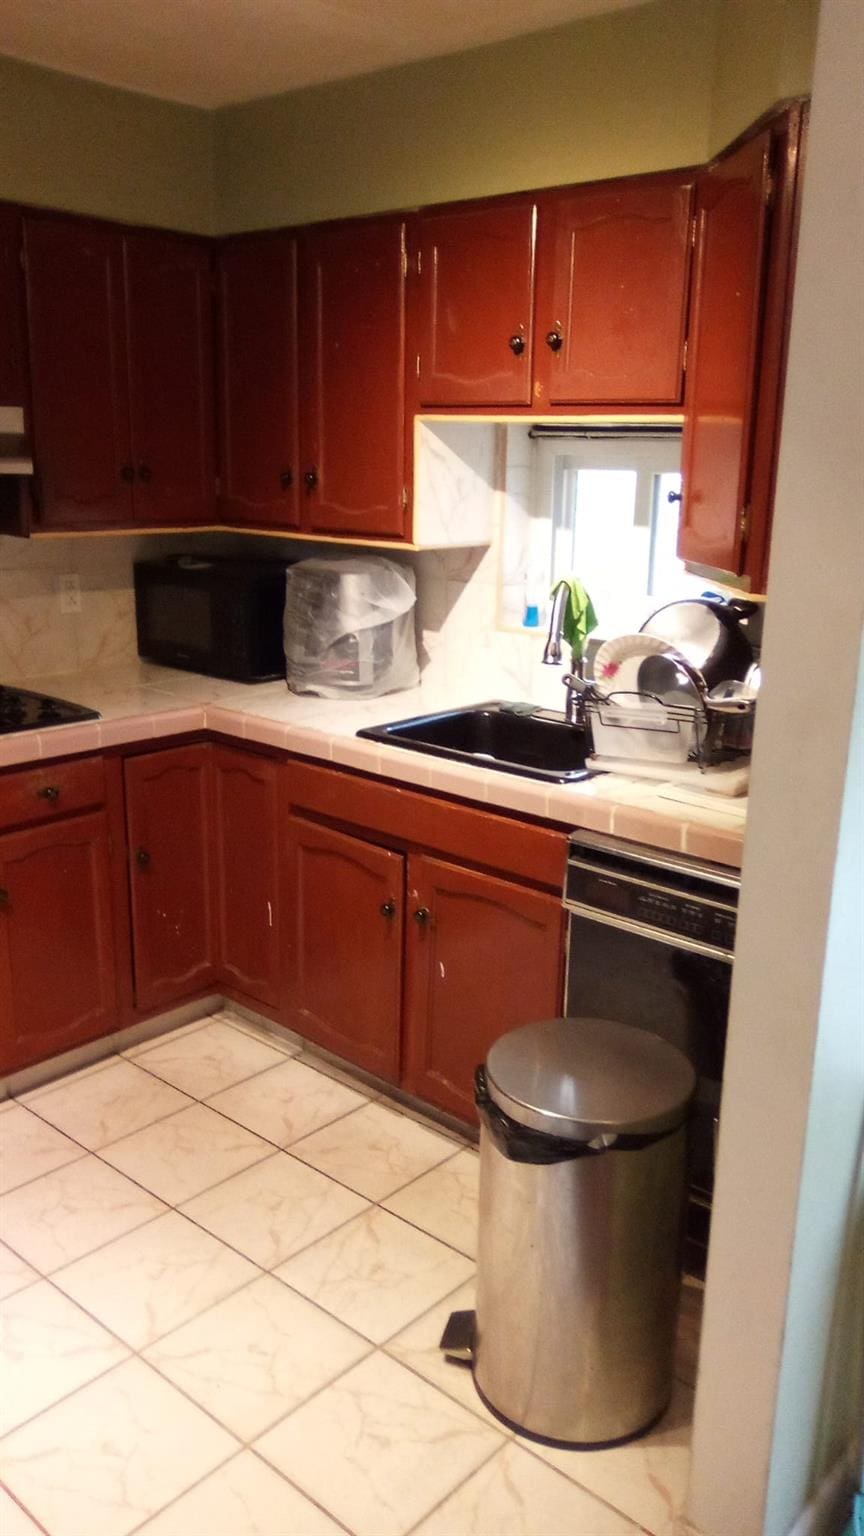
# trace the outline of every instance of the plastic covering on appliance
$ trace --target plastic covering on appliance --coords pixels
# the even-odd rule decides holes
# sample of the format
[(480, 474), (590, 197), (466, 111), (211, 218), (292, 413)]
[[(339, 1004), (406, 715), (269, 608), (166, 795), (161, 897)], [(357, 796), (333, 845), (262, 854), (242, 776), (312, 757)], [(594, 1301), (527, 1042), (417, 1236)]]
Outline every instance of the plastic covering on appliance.
[(368, 698), (416, 686), (419, 680), (414, 617), (416, 586), (412, 569), (380, 556), (301, 560), (287, 570), (284, 633), (287, 684), (296, 693), (311, 693), (327, 698)]

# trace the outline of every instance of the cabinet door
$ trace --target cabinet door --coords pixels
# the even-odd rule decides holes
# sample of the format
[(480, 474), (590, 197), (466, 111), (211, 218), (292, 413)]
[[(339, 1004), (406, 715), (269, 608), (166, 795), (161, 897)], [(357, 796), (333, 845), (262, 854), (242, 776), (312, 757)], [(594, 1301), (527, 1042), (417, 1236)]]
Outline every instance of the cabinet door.
[(651, 175), (541, 194), (538, 272), (537, 405), (673, 403), (681, 401), (689, 269), (692, 179)]
[(0, 406), (23, 406), (25, 396), (25, 380), (23, 350), (23, 325), (24, 301), (21, 262), (22, 230), (20, 209), (10, 204), (0, 204)]
[(302, 423), (302, 526), (312, 532), (402, 537), (405, 531), (407, 500), (405, 454), (405, 223), (398, 217), (317, 228), (303, 239), (300, 289), (303, 294), (302, 364), (304, 413)]
[(210, 254), (206, 244), (178, 236), (136, 231), (125, 236), (125, 261), (131, 421), (135, 479), (134, 506), (136, 522), (151, 526), (215, 521), (215, 476), (213, 454), (213, 397), (214, 369)]
[(399, 1080), (404, 868), (404, 857), (355, 837), (310, 824), (292, 816), (289, 820), (284, 908), (287, 931), (286, 1023), (300, 1034), (391, 1082)]
[(419, 398), (421, 405), (529, 405), (531, 400), (532, 327), (536, 208), (531, 197), (421, 213), (419, 220)]
[(98, 812), (0, 837), (0, 1071), (11, 1071), (68, 1049), (115, 1029), (119, 1023), (112, 887), (112, 858), (107, 814)]
[(296, 248), (294, 236), (278, 236), (227, 241), (219, 255), (219, 307), (220, 504), (223, 521), (293, 529), (299, 521)]
[(115, 227), (72, 218), (25, 215), (26, 282), (28, 302), (34, 445), (39, 498), (38, 519), (44, 527), (86, 528), (132, 523), (132, 472), (126, 364), (121, 233)]
[(214, 870), (217, 896), (218, 958), (223, 980), (248, 998), (275, 1007), (279, 999), (277, 764), (242, 750), (218, 747), (213, 749), (214, 802)]
[(694, 303), (691, 320), (682, 463), (683, 495), (678, 552), (682, 558), (736, 574), (742, 570), (750, 449), (759, 342), (770, 169), (771, 133), (767, 130), (709, 168), (698, 181)]
[(213, 986), (217, 978), (215, 909), (211, 864), (211, 780), (210, 749), (206, 745), (168, 749), (128, 760), (125, 765), (136, 1002), (139, 1009), (152, 1010)]
[(502, 879), (470, 871), (424, 856), (412, 856), (409, 863), (408, 898), (408, 967), (405, 1030), (405, 1087), (464, 1120), (475, 1120), (473, 1077), (495, 1039), (521, 1024), (559, 1015), (562, 994), (563, 916), (560, 899)]

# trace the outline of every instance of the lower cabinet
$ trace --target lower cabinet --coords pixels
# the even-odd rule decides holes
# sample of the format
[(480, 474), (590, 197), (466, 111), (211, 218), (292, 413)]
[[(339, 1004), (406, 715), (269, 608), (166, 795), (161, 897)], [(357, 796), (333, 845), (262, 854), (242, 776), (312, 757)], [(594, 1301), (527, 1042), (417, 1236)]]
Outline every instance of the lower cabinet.
[(527, 1022), (558, 1016), (561, 998), (563, 915), (560, 897), (522, 886), (513, 881), (472, 871), (421, 854), (409, 858), (408, 923), (404, 1085), (412, 1092), (463, 1119), (474, 1119), (473, 1072), (497, 1037)]
[[(563, 974), (563, 917), (555, 885), (564, 873), (564, 834), (319, 765), (288, 764), (244, 748), (205, 741), (113, 759), (83, 757), (0, 775), (0, 908), (0, 1076), (110, 1033), (134, 1019), (222, 989), (331, 1052), (466, 1121), (473, 1118), (473, 1074), (495, 1039), (512, 1027), (559, 1012)], [(124, 785), (127, 847), (122, 846)]]
[(289, 818), (286, 892), (286, 1024), (308, 1038), (464, 1120), (473, 1120), (473, 1073), (498, 1035), (521, 1024), (557, 1014), (561, 998), (563, 915), (559, 896), (423, 854), (395, 852), (360, 837), (294, 817)]
[(108, 813), (98, 811), (0, 836), (0, 1072), (9, 1072), (60, 1053), (118, 1027), (118, 975), (114, 913), (114, 873)]
[(216, 905), (212, 875), (213, 853), (211, 830), (212, 764), (209, 744), (159, 750), (126, 760), (125, 775), (129, 851), (135, 999), (139, 1011), (169, 1006), (216, 983)]
[(404, 856), (354, 836), (324, 828), (290, 816), (286, 849), (285, 892), (287, 992), (284, 1018), (290, 1028), (390, 1082), (399, 1080), (404, 914)]
[(216, 899), (217, 953), (221, 983), (244, 999), (276, 1009), (279, 1002), (280, 949), (279, 944), (279, 863), (277, 803), (279, 764), (241, 749), (217, 746), (212, 751), (213, 816), (213, 873)]

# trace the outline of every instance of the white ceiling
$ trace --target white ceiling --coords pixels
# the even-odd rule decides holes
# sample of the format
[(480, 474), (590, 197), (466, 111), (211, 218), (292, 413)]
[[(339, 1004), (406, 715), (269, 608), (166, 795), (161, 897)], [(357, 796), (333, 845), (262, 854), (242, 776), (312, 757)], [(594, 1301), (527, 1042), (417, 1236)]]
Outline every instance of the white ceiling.
[(556, 26), (576, 18), (635, 7), (647, 0), (2, 0), (0, 7), (0, 54), (156, 97), (211, 108), (457, 51)]

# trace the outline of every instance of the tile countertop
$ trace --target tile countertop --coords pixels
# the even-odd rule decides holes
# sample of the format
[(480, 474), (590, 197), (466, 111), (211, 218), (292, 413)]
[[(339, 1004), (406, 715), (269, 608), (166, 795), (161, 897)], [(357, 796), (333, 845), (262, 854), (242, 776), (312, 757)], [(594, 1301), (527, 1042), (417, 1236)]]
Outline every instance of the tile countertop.
[[(99, 710), (102, 720), (0, 735), (0, 768), (204, 729), (378, 775), (418, 787), (584, 829), (607, 832), (645, 844), (687, 853), (734, 867), (740, 866), (746, 816), (746, 798), (731, 800), (717, 794), (715, 806), (684, 804), (669, 798), (668, 786), (605, 773), (571, 785), (551, 785), (493, 769), (483, 769), (355, 737), (358, 728), (479, 701), (475, 687), (464, 698), (422, 687), (366, 701), (335, 701), (291, 694), (282, 681), (248, 686), (138, 662), (115, 669), (17, 681), (22, 687), (68, 699)], [(485, 698), (512, 696), (512, 680), (497, 690), (492, 678)]]

